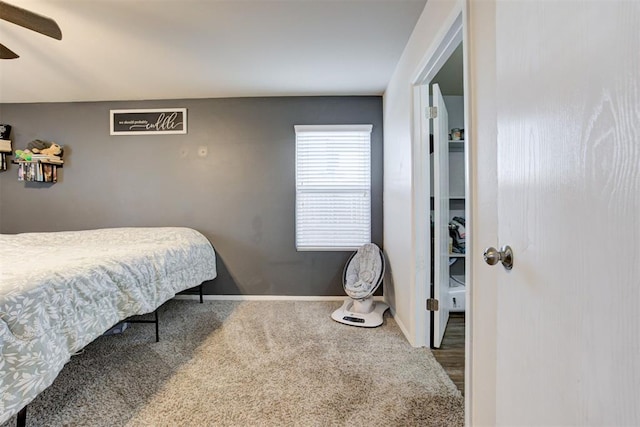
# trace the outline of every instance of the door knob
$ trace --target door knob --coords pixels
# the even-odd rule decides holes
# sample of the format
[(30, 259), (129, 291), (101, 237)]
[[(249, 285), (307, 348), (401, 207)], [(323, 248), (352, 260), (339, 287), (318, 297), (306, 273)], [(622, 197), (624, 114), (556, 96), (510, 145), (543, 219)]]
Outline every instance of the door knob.
[(511, 270), (513, 266), (513, 253), (511, 248), (507, 245), (498, 250), (492, 247), (487, 248), (484, 253), (484, 259), (487, 264), (491, 265), (495, 265), (500, 261), (506, 270)]

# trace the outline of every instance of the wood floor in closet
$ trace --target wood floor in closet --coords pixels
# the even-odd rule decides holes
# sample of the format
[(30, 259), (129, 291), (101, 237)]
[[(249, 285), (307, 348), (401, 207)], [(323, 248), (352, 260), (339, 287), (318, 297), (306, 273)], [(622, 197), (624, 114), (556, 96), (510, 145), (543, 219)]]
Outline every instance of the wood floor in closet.
[(451, 313), (440, 349), (432, 349), (434, 356), (464, 396), (464, 377), (465, 355), (465, 313)]

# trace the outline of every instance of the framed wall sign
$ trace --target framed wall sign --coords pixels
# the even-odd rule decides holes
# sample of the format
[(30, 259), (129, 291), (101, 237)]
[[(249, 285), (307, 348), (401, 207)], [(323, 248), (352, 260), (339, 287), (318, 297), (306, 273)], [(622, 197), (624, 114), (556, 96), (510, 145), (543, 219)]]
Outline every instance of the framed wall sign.
[(110, 135), (116, 135), (184, 134), (187, 134), (187, 112), (186, 108), (169, 108), (165, 109), (138, 109), (116, 110), (110, 110)]

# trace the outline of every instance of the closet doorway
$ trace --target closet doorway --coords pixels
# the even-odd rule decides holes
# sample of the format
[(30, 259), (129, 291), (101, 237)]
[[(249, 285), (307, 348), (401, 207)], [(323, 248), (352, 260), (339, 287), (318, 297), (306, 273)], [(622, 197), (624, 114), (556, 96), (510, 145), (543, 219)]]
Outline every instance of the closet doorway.
[(415, 105), (418, 114), (414, 116), (419, 124), (416, 128), (421, 141), (421, 149), (415, 153), (421, 157), (421, 167), (416, 180), (416, 193), (417, 220), (424, 219), (424, 227), (417, 227), (416, 243), (423, 246), (424, 261), (430, 266), (416, 279), (417, 293), (425, 296), (426, 304), (422, 306), (423, 314), (425, 341), (459, 389), (464, 390), (465, 342), (465, 316), (468, 286), (467, 275), (468, 265), (466, 248), (468, 207), (466, 202), (467, 190), (467, 160), (468, 142), (465, 138), (465, 128), (464, 67), (464, 50), (462, 24), (462, 16), (458, 15), (433, 53), (416, 81), (415, 92), (418, 100)]

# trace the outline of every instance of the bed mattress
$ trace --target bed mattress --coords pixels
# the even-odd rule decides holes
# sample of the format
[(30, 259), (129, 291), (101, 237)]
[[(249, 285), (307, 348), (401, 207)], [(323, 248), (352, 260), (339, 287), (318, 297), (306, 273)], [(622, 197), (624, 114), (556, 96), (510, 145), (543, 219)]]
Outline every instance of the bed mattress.
[(50, 385), (73, 354), (80, 350), (111, 327), (127, 317), (151, 312), (179, 292), (216, 277), (215, 253), (209, 241), (200, 233), (192, 229), (174, 227), (158, 228), (123, 228), (65, 232), (0, 235), (0, 397), (0, 423), (6, 421)]

